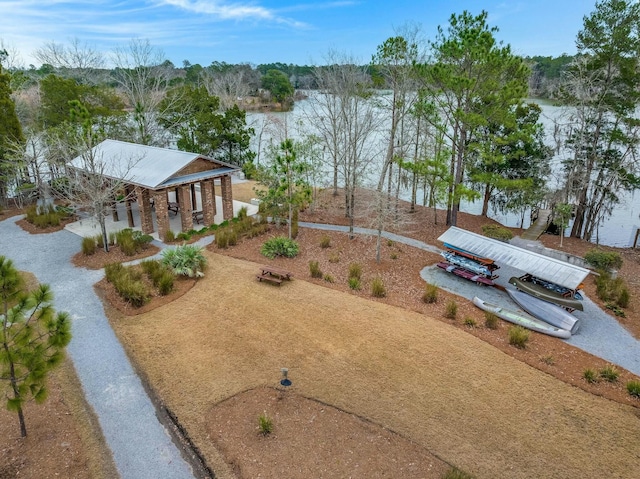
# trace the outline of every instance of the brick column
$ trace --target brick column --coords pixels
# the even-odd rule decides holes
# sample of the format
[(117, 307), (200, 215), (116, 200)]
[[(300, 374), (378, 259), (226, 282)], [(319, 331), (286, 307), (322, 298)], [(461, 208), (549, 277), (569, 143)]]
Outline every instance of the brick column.
[(215, 209), (215, 198), (213, 194), (213, 180), (207, 180), (200, 183), (201, 187), (201, 195), (203, 214), (203, 223), (208, 226), (214, 223)]
[(135, 191), (136, 191), (138, 206), (140, 214), (141, 222), (141, 228), (142, 232), (146, 234), (150, 234), (154, 232), (153, 221), (151, 211), (149, 190), (138, 186), (136, 186)]
[(164, 241), (167, 233), (170, 229), (167, 190), (162, 190), (160, 191), (154, 191), (153, 196), (155, 205), (157, 228), (158, 226), (158, 233), (160, 241)]
[(128, 223), (128, 227), (132, 228), (135, 226), (134, 221), (133, 215), (131, 207), (131, 199), (133, 192), (132, 188), (129, 186), (125, 186), (125, 206)]
[(222, 200), (223, 216), (223, 220), (229, 220), (233, 218), (233, 206), (232, 193), (231, 178), (229, 175), (221, 176), (221, 192)]
[(187, 232), (193, 228), (193, 220), (192, 216), (193, 208), (191, 204), (191, 192), (190, 185), (186, 185), (179, 187), (178, 191), (180, 210), (182, 231)]

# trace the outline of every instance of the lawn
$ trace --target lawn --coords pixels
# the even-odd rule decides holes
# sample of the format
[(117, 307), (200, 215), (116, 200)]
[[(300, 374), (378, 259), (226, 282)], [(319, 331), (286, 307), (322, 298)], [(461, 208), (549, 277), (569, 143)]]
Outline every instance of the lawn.
[[(255, 281), (258, 264), (207, 252), (210, 265), (206, 277), (176, 301), (135, 317), (126, 317), (113, 310), (109, 312), (113, 326), (138, 368), (164, 402), (174, 412), (219, 478), (232, 477), (245, 469), (236, 463), (242, 455), (216, 441), (215, 434), (222, 428), (235, 429), (220, 419), (220, 408), (247, 390), (278, 385), (281, 367), (288, 367), (293, 386), (285, 394), (313, 399), (396, 433), (429, 453), (480, 478), (634, 477), (639, 467), (640, 425), (636, 408), (603, 399), (566, 384), (515, 359), (479, 339), (445, 323), (422, 314), (315, 285), (298, 278), (279, 287)], [(262, 477), (277, 477), (278, 461), (302, 459), (284, 453), (263, 466)], [(316, 438), (315, 448), (334, 440), (327, 431)], [(245, 408), (248, 422), (257, 421), (255, 409)], [(302, 427), (285, 429), (288, 437), (309, 428)], [(258, 431), (247, 430), (247, 440), (254, 441)], [(265, 399), (265, 409), (275, 407)]]

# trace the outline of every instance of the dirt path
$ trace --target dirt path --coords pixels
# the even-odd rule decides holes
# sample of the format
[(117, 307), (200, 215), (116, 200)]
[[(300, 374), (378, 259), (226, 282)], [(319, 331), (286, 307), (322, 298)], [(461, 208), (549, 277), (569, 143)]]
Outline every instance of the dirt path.
[(170, 304), (134, 318), (114, 317), (115, 330), (157, 391), (178, 416), (220, 477), (233, 477), (208, 437), (209, 413), (215, 404), (253, 387), (278, 384), (281, 367), (288, 367), (295, 391), (366, 418), (396, 432), (480, 478), (634, 477), (640, 465), (640, 423), (636, 409), (599, 398), (559, 381), (524, 364), (476, 338), (446, 324), (423, 315), (296, 280), (279, 288), (254, 281), (257, 264), (209, 253), (210, 265), (208, 275), (183, 297)]

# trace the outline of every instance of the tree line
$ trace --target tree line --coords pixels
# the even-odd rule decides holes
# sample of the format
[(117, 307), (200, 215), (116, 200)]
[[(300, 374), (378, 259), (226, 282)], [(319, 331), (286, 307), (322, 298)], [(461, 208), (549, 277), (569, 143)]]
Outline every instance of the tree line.
[[(367, 65), (340, 51), (328, 51), (322, 65), (310, 67), (277, 63), (255, 67), (214, 62), (208, 68), (186, 62), (178, 69), (147, 41), (134, 40), (111, 54), (112, 69), (104, 69), (104, 57), (77, 40), (68, 45), (48, 44), (36, 53), (43, 62), (42, 68), (22, 70), (9, 67), (6, 54), (0, 84), (3, 135), (0, 146), (0, 192), (5, 203), (10, 188), (31, 187), (45, 172), (52, 177), (49, 185), (65, 178), (64, 162), (90, 145), (72, 139), (84, 128), (68, 114), (74, 100), (86, 111), (82, 121), (91, 123), (92, 142), (105, 137), (158, 146), (172, 145), (242, 166), (248, 175), (264, 173), (283, 151), (308, 165), (299, 174), (327, 180), (329, 188), (344, 195), (345, 211), (352, 223), (358, 212), (358, 187), (372, 183), (378, 200), (367, 205), (367, 215), (378, 218), (373, 226), (381, 231), (391, 222), (401, 221), (398, 199), (406, 188), (410, 193), (411, 211), (420, 203), (433, 208), (446, 206), (448, 224), (456, 225), (461, 200), (481, 201), (484, 216), (490, 208), (521, 215), (543, 202), (576, 205), (572, 235), (592, 239), (620, 199), (620, 192), (637, 189), (637, 122), (635, 114), (638, 103), (638, 4), (628, 0), (599, 1), (575, 38), (578, 52), (575, 56), (521, 58), (499, 39), (498, 29), (488, 24), (488, 12), (452, 14), (447, 25), (438, 27), (433, 40), (425, 41), (419, 27), (405, 26), (379, 45)], [(313, 88), (304, 125), (280, 125), (279, 140), (287, 140), (292, 126), (302, 131), (292, 145), (271, 147), (261, 159), (262, 149), (250, 149), (251, 140), (261, 145), (264, 130), (275, 126), (246, 122), (247, 99), (265, 92), (278, 103), (292, 102), (295, 88)], [(548, 138), (540, 121), (541, 108), (529, 100), (532, 92), (546, 89), (566, 109)], [(560, 159), (559, 188), (549, 192), (550, 158)]]

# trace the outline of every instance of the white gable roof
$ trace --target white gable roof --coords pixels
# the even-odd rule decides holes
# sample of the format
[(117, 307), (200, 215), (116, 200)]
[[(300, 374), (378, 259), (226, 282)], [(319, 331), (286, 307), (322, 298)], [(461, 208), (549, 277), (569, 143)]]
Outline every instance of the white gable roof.
[(571, 289), (577, 289), (590, 272), (589, 270), (563, 261), (536, 253), (456, 227), (451, 227), (437, 239), (437, 240), (468, 251), (476, 255), (494, 260), (498, 265), (503, 264), (508, 265), (537, 277)]
[[(164, 183), (181, 170), (197, 159), (201, 158), (223, 167), (197, 175), (199, 179), (218, 176), (223, 173), (229, 173), (239, 168), (199, 154), (170, 149), (149, 146), (108, 139), (95, 146), (92, 150), (92, 155), (104, 175), (116, 179), (120, 179), (129, 183), (152, 189), (164, 187)], [(86, 171), (86, 162), (82, 155), (72, 160), (71, 166)]]

